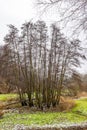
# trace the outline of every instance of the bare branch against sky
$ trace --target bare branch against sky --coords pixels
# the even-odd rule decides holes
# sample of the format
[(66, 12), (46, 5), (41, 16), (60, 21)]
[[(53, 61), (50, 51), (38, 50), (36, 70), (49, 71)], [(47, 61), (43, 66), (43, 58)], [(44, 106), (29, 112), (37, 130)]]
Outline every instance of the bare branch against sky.
[(56, 14), (57, 12), (58, 16), (60, 13), (60, 19), (56, 22), (63, 22), (61, 21), (65, 22), (63, 23), (74, 22), (74, 32), (79, 30), (81, 33), (82, 29), (85, 31), (87, 31), (87, 0), (68, 0), (70, 1), (66, 0), (37, 0), (37, 2), (40, 6), (46, 8), (44, 9), (50, 10), (48, 9), (54, 7), (55, 11)]

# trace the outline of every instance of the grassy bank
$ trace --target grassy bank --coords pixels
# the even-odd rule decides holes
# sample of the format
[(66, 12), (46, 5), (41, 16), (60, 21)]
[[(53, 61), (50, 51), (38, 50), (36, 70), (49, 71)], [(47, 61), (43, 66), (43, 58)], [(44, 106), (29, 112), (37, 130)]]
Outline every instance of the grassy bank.
[(14, 99), (18, 98), (18, 95), (16, 94), (0, 94), (0, 101), (5, 102), (10, 100), (14, 100)]
[(76, 101), (76, 105), (72, 110), (72, 112), (76, 113), (80, 115), (87, 116), (87, 98), (83, 98), (83, 99), (76, 100), (75, 103)]
[(22, 112), (20, 113), (7, 113), (2, 117), (4, 118), (0, 119), (0, 129), (5, 130), (12, 130), (13, 127), (17, 124), (22, 124), (30, 126), (33, 125), (37, 125), (42, 126), (48, 124), (46, 125), (63, 124), (69, 124), (85, 122), (87, 121), (87, 99), (81, 99), (79, 100), (75, 100), (76, 104), (76, 106), (74, 108), (67, 112), (42, 112), (30, 113), (27, 111), (23, 111), (23, 114)]
[(33, 125), (40, 125), (40, 126), (48, 124), (47, 125), (61, 124), (65, 124), (78, 123), (82, 122), (87, 121), (87, 118), (83, 116), (73, 113), (44, 113), (40, 112), (42, 113), (29, 114), (29, 113), (22, 114), (18, 114), (12, 113), (14, 114), (9, 114), (3, 115), (5, 116), (1, 119), (0, 120), (0, 128), (3, 128), (3, 130), (7, 130), (10, 126), (11, 129), (14, 125), (19, 124), (30, 125), (28, 126)]

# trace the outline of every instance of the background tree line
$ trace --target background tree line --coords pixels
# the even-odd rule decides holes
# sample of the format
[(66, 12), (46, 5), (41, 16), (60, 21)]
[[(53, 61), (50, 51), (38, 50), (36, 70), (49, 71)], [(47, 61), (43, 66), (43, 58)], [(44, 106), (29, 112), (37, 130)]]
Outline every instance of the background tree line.
[(0, 54), (0, 76), (7, 80), (6, 81), (7, 85), (11, 87), (15, 87), (20, 97), (20, 101), (23, 106), (23, 101), (28, 100), (28, 104), (30, 107), (35, 106), (41, 109), (44, 105), (45, 106), (49, 108), (51, 106), (55, 107), (60, 104), (59, 103), (62, 89), (66, 86), (66, 81), (72, 74), (75, 70), (76, 67), (80, 66), (80, 61), (81, 59), (85, 59), (85, 57), (83, 54), (82, 48), (78, 39), (71, 41), (64, 36), (61, 32), (59, 28), (54, 24), (51, 25), (50, 30), (50, 35), (48, 35), (48, 28), (45, 22), (43, 21), (38, 21), (35, 23), (31, 22), (27, 22), (22, 25), (21, 29), (21, 33), (19, 36), (19, 32), (18, 30), (15, 26), (11, 25), (7, 26), (9, 27), (9, 31), (5, 38), (4, 37), (5, 45), (0, 48), (1, 49)]

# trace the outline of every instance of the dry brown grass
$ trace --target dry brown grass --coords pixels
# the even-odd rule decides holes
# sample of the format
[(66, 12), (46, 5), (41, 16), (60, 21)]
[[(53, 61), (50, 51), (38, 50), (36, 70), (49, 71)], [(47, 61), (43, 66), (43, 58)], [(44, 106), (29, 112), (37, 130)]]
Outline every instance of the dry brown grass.
[(75, 100), (70, 97), (64, 96), (66, 97), (61, 96), (60, 100), (60, 104), (56, 107), (53, 107), (48, 110), (49, 111), (53, 111), (57, 112), (68, 111), (72, 109), (72, 108), (76, 106)]
[(0, 110), (0, 118), (3, 117), (4, 113), (4, 112)]
[(87, 97), (87, 92), (86, 92), (82, 91), (84, 92), (79, 92), (77, 95), (78, 98), (83, 97)]
[(4, 103), (2, 102), (0, 102), (0, 109), (3, 109)]
[(74, 100), (69, 98), (68, 96), (67, 98), (61, 97), (60, 104), (60, 110), (63, 111), (67, 111), (73, 108), (73, 106), (74, 108), (76, 104)]

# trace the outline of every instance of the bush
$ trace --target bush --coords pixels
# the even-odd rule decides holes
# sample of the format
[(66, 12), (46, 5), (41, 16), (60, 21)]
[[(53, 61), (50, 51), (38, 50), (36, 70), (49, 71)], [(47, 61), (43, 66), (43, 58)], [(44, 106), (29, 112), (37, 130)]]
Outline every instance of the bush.
[(63, 111), (67, 111), (71, 109), (76, 106), (76, 104), (74, 100), (72, 99), (65, 99), (62, 97), (60, 104), (60, 110)]

